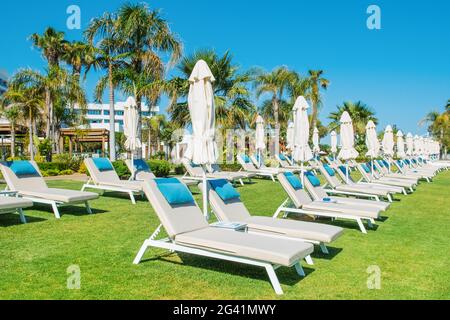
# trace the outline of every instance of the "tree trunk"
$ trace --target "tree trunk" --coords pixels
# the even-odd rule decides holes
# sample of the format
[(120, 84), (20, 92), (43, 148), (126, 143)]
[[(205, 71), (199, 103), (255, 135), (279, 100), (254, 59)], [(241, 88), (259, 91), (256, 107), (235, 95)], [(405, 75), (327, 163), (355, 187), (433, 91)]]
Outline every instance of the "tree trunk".
[(151, 157), (151, 132), (150, 123), (149, 125), (148, 136), (148, 140), (147, 145), (148, 143), (147, 149), (148, 149), (147, 153), (148, 155), (148, 159), (152, 158)]
[(274, 154), (279, 154), (279, 135), (280, 131), (279, 116), (279, 103), (277, 98), (275, 94), (272, 99), (273, 108), (274, 113), (275, 129), (275, 137)]
[(31, 108), (30, 107), (29, 116), (29, 120), (30, 124), (29, 129), (29, 140), (30, 156), (30, 160), (33, 161), (34, 161), (34, 152), (33, 135), (33, 129), (34, 125), (33, 121)]
[(45, 96), (46, 116), (46, 138), (50, 138), (51, 136), (51, 126), (52, 114), (51, 97), (49, 89), (46, 89), (45, 92)]
[(15, 156), (15, 136), (16, 138), (15, 131), (15, 126), (13, 122), (11, 122), (11, 157), (14, 158)]
[(313, 97), (311, 98), (312, 106), (311, 124), (310, 127), (310, 136), (312, 136), (313, 131), (316, 126), (317, 126), (318, 108), (318, 100), (319, 90), (318, 86), (314, 84), (313, 87)]
[(110, 126), (109, 133), (109, 146), (110, 160), (115, 162), (116, 158), (116, 150), (115, 145), (116, 147), (115, 138), (115, 101), (114, 90), (113, 75), (113, 71), (112, 64), (109, 64), (109, 100), (110, 104), (109, 109), (109, 115), (110, 123), (109, 128)]
[[(138, 123), (137, 136), (140, 141), (144, 141), (142, 139), (142, 105), (141, 107), (142, 100), (142, 96), (138, 95), (137, 97), (136, 95), (136, 100), (138, 116)], [(142, 148), (141, 148), (137, 150), (137, 156), (138, 158), (142, 158)]]

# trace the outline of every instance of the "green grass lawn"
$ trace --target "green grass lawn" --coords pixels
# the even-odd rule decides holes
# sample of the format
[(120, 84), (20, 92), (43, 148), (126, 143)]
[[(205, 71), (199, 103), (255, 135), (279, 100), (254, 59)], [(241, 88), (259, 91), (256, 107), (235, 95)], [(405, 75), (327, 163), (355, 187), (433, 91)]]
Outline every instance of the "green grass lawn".
[[(361, 234), (354, 222), (335, 222), (346, 229), (344, 235), (331, 245), (329, 257), (316, 252), (313, 256), (315, 266), (305, 266), (306, 278), (299, 278), (293, 268), (280, 268), (277, 272), (285, 294), (280, 297), (275, 294), (264, 270), (254, 267), (186, 255), (173, 254), (160, 250), (149, 250), (140, 265), (133, 265), (132, 261), (142, 243), (159, 224), (148, 201), (140, 200), (134, 207), (124, 195), (108, 194), (91, 203), (94, 215), (86, 215), (83, 207), (69, 207), (61, 209), (62, 219), (57, 221), (48, 207), (41, 206), (25, 211), (29, 223), (21, 226), (18, 215), (0, 215), (0, 299), (7, 299), (450, 299), (450, 172), (441, 173), (431, 184), (422, 183), (413, 195), (398, 196), (396, 201), (384, 215), (376, 230), (371, 230), (367, 235)], [(271, 215), (286, 197), (279, 184), (264, 180), (255, 180), (254, 184), (238, 188), (243, 200), (254, 215)], [(77, 264), (81, 270), (81, 290), (67, 290), (67, 267)], [(381, 290), (367, 289), (367, 267), (377, 265), (381, 270)], [(71, 181), (52, 181), (49, 186), (80, 189), (82, 183)]]

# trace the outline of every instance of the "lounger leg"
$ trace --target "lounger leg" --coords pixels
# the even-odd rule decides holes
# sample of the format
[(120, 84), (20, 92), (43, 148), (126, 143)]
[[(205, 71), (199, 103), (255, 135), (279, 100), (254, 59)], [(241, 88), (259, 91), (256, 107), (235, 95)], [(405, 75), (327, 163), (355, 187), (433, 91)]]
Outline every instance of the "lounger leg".
[(24, 214), (22, 209), (20, 208), (18, 208), (17, 211), (20, 217), (21, 222), (24, 224), (28, 223), (27, 222)]
[(86, 184), (84, 184), (81, 189), (82, 192), (84, 192), (86, 188)]
[(145, 240), (139, 251), (134, 260), (133, 263), (134, 264), (136, 265), (139, 264), (148, 247), (148, 240)]
[(297, 273), (302, 277), (305, 277), (305, 273), (303, 268), (300, 263), (301, 262), (299, 262), (295, 264), (295, 268)]
[(314, 265), (314, 263), (310, 255), (309, 255), (305, 257), (305, 261), (306, 261), (308, 265)]
[(239, 179), (240, 184), (243, 186), (244, 186), (244, 183), (242, 179)]
[(414, 192), (414, 188), (412, 187), (408, 188), (410, 189), (411, 193)]
[(367, 219), (368, 226), (371, 230), (373, 227), (372, 221), (370, 218), (368, 221)]
[(272, 285), (276, 294), (281, 295), (283, 294), (283, 291), (280, 285), (279, 281), (277, 277), (274, 269), (272, 265), (266, 265), (265, 269), (266, 269), (267, 272)]
[(56, 202), (52, 202), (51, 204), (54, 214), (56, 218), (56, 219), (60, 219), (60, 215)]
[(356, 219), (356, 220), (362, 233), (367, 234), (366, 228), (365, 227), (361, 219), (359, 218)]
[(133, 205), (136, 204), (135, 198), (133, 192), (131, 191), (130, 190), (129, 194), (131, 201)]
[(88, 202), (87, 200), (85, 203), (86, 209), (88, 213), (88, 214), (92, 214), (92, 211)]
[(275, 177), (272, 175), (270, 176), (273, 182), (277, 182), (275, 180)]
[(322, 253), (327, 254), (329, 254), (329, 252), (325, 244), (324, 243), (320, 243), (320, 248), (322, 252)]
[(408, 194), (405, 188), (402, 188), (402, 191), (404, 195), (407, 195)]
[(391, 194), (387, 194), (387, 197), (388, 201), (392, 203), (393, 202)]

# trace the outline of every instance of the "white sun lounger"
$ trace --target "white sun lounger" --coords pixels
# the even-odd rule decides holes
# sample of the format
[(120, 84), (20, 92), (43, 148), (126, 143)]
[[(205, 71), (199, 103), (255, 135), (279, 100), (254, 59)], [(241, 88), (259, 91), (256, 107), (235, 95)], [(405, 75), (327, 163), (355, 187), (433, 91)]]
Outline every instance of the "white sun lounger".
[[(342, 204), (320, 201), (313, 201), (308, 194), (302, 187), (296, 191), (284, 174), (278, 175), (278, 179), (281, 185), (286, 192), (288, 197), (277, 210), (274, 215), (274, 217), (278, 217), (280, 213), (284, 213), (286, 215), (290, 213), (317, 216), (328, 217), (336, 219), (343, 219), (356, 221), (362, 233), (367, 234), (363, 221), (367, 221), (370, 228), (375, 223), (375, 219), (378, 219), (380, 210), (370, 207), (362, 208), (358, 206), (346, 204)], [(293, 206), (287, 206), (290, 202)]]
[(406, 190), (410, 190), (410, 192), (414, 192), (414, 188), (416, 185), (414, 181), (403, 179), (404, 180), (399, 179), (384, 177), (379, 177), (375, 171), (372, 176), (370, 169), (366, 164), (362, 164), (358, 163), (356, 167), (360, 173), (362, 177), (360, 183), (367, 183), (371, 185), (380, 186), (393, 186), (401, 188), (401, 192), (406, 195), (408, 194)]
[(276, 175), (282, 172), (293, 172), (291, 171), (293, 170), (280, 167), (274, 168), (276, 167), (267, 167), (264, 162), (260, 163), (258, 160), (258, 156), (256, 155), (252, 155), (251, 154), (250, 159), (255, 168), (259, 170), (262, 170), (274, 173)]
[(55, 216), (58, 220), (60, 218), (59, 207), (78, 204), (85, 204), (88, 214), (92, 214), (88, 201), (93, 200), (98, 198), (98, 193), (86, 192), (65, 189), (49, 188), (41, 174), (37, 165), (34, 161), (19, 161), (27, 166), (31, 166), (35, 169), (33, 173), (29, 172), (29, 174), (16, 174), (13, 170), (14, 162), (7, 162), (0, 164), (1, 171), (6, 181), (8, 190), (16, 191), (20, 197), (31, 201), (35, 203), (47, 204), (51, 205)]
[(33, 202), (29, 200), (17, 197), (17, 192), (5, 191), (0, 192), (0, 214), (11, 213), (15, 213), (19, 214), (20, 220), (24, 225), (27, 221), (22, 209), (33, 206)]
[(379, 189), (372, 186), (367, 185), (345, 184), (340, 180), (336, 177), (337, 171), (333, 168), (323, 163), (319, 168), (320, 172), (327, 182), (326, 189), (328, 193), (332, 193), (344, 195), (347, 195), (372, 199), (379, 201), (381, 197), (386, 198), (389, 202), (393, 202), (391, 193), (387, 190), (383, 189)]
[(248, 156), (241, 154), (237, 156), (237, 159), (243, 170), (245, 172), (251, 173), (261, 177), (268, 177), (272, 179), (275, 183), (275, 179), (276, 173), (273, 172), (275, 171), (269, 170), (261, 170), (256, 168), (253, 164), (251, 160)]
[(385, 177), (398, 179), (407, 180), (412, 182), (418, 186), (420, 177), (416, 176), (411, 176), (401, 173), (402, 172), (389, 173), (388, 169), (383, 166), (380, 165), (381, 161), (382, 160), (375, 160), (372, 162), (370, 162), (366, 165), (370, 166), (370, 170), (372, 170), (372, 165), (374, 169), (374, 175), (376, 175), (380, 177)]
[[(225, 179), (234, 183), (234, 182), (238, 181), (241, 185), (245, 185), (244, 184), (242, 179), (246, 178), (246, 175), (233, 172), (225, 172), (219, 171), (221, 172), (215, 172), (211, 173), (206, 171), (206, 177), (214, 179)], [(186, 170), (186, 176), (189, 175), (189, 177), (199, 180), (203, 180), (203, 176), (205, 173), (205, 169), (201, 166), (193, 165), (191, 161), (187, 159), (183, 159), (182, 162)]]
[[(377, 208), (379, 210), (384, 211), (388, 209), (391, 203), (377, 200), (359, 199), (352, 197), (331, 196), (328, 194), (337, 194), (332, 191), (325, 189), (321, 185), (317, 183), (318, 180), (312, 178), (317, 176), (312, 172), (310, 171), (306, 173), (304, 180), (305, 187), (314, 200), (318, 201), (322, 201), (323, 199), (327, 199), (335, 203), (339, 203), (358, 206), (361, 206), (362, 208), (369, 207)], [(347, 194), (347, 196), (352, 196), (348, 194)]]
[[(323, 253), (327, 254), (328, 252), (326, 245), (336, 240), (343, 232), (343, 228), (318, 223), (288, 220), (282, 219), (276, 219), (264, 216), (251, 216), (244, 204), (238, 197), (236, 198), (223, 200), (216, 189), (214, 189), (214, 185), (223, 185), (227, 183), (225, 180), (218, 180), (214, 181), (209, 181), (209, 200), (213, 211), (219, 221), (246, 223), (249, 233), (263, 234), (277, 238), (280, 237), (309, 242), (320, 246)], [(230, 184), (227, 188), (233, 188)]]
[[(205, 219), (200, 209), (193, 200), (188, 203), (171, 205), (159, 188), (155, 179), (144, 182), (144, 191), (150, 203), (154, 209), (161, 223), (154, 233), (143, 243), (133, 263), (138, 264), (148, 248), (153, 247), (165, 249), (175, 252), (180, 252), (222, 260), (230, 261), (265, 268), (276, 294), (284, 294), (276, 274), (275, 270), (281, 266), (289, 267), (294, 266), (299, 275), (305, 276), (300, 261), (305, 258), (310, 259), (310, 255), (314, 249), (312, 244), (286, 239), (275, 239), (267, 236), (229, 230), (210, 226)], [(156, 240), (163, 227), (169, 236), (165, 239)]]
[(109, 167), (101, 172), (97, 167), (93, 158), (86, 158), (84, 162), (88, 171), (90, 175), (88, 182), (84, 184), (81, 190), (83, 191), (86, 189), (95, 189), (105, 191), (110, 191), (124, 193), (128, 194), (132, 203), (132, 204), (136, 204), (134, 194), (143, 195), (142, 181), (133, 181), (121, 180), (115, 171), (110, 161), (106, 158), (102, 158), (105, 162), (109, 162)]
[[(135, 159), (133, 165), (131, 159), (126, 159), (125, 162), (130, 172), (134, 173), (134, 177), (130, 177), (130, 181), (136, 180), (134, 181), (144, 181), (150, 179), (155, 179), (156, 177), (149, 166), (148, 165), (143, 159)], [(199, 182), (195, 180), (192, 180), (188, 178), (183, 178), (183, 183), (184, 183), (189, 186), (192, 185), (197, 185)]]
[[(288, 159), (286, 155), (282, 154), (278, 154), (280, 155), (275, 155), (275, 157), (279, 164), (281, 168), (287, 169), (294, 173), (301, 172), (301, 167), (299, 166), (295, 166), (290, 164)], [(304, 169), (305, 171), (305, 168)]]

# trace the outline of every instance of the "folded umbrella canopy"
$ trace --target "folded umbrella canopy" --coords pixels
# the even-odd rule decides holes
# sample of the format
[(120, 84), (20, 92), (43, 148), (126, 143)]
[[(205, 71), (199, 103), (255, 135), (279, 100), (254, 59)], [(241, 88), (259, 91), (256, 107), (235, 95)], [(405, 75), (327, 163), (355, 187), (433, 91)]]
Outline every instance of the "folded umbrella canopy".
[(312, 142), (313, 140), (313, 151), (316, 156), (320, 153), (320, 143), (319, 130), (315, 126), (313, 133)]
[[(188, 104), (192, 127), (192, 136), (191, 141), (186, 151), (185, 157), (197, 165), (207, 166), (216, 163), (218, 158), (217, 146), (215, 140), (215, 111), (213, 87), (212, 84), (215, 80), (210, 69), (205, 61), (199, 60), (196, 64), (189, 79), (190, 86), (188, 97)], [(206, 171), (204, 167), (203, 184), (203, 210), (206, 218), (208, 215), (208, 209)]]
[[(137, 137), (138, 125), (138, 114), (136, 101), (133, 97), (129, 97), (126, 101), (124, 108), (124, 135), (126, 136), (125, 147), (126, 150), (130, 151), (131, 155), (131, 160), (134, 164), (134, 152), (142, 147), (140, 139)], [(134, 180), (135, 173), (136, 172), (132, 172), (132, 177)]]
[(376, 127), (375, 123), (371, 120), (367, 123), (366, 128), (366, 144), (368, 151), (365, 155), (371, 157), (372, 161), (371, 162), (372, 168), (371, 172), (373, 177), (374, 171), (374, 167), (373, 158), (374, 158), (378, 157), (380, 150), (380, 143), (377, 136)]
[(407, 148), (406, 155), (410, 157), (414, 155), (414, 142), (413, 135), (409, 132), (406, 137), (406, 144)]
[(333, 153), (334, 157), (336, 157), (337, 149), (337, 135), (335, 131), (332, 131), (330, 135), (331, 139), (331, 152)]
[(354, 130), (352, 120), (348, 112), (344, 111), (340, 119), (341, 125), (340, 124), (341, 149), (338, 155), (338, 158), (346, 162), (347, 162), (347, 168), (346, 173), (347, 183), (349, 179), (349, 174), (348, 161), (356, 159), (359, 154), (354, 147)]
[(403, 138), (403, 134), (401, 130), (400, 129), (397, 133), (397, 157), (401, 159), (405, 159), (406, 158), (405, 147), (405, 143)]
[(306, 100), (303, 96), (299, 96), (296, 100), (293, 108), (294, 118), (294, 140), (293, 161), (301, 163), (301, 172), (302, 184), (304, 181), (304, 173), (303, 167), (304, 163), (312, 159), (313, 155), (309, 145), (309, 121), (308, 117), (307, 110), (309, 106)]
[[(392, 126), (388, 125), (385, 130), (384, 137), (383, 135), (382, 145), (383, 153), (386, 157), (391, 158), (394, 156), (394, 144), (395, 146)], [(390, 173), (391, 170), (390, 161), (388, 167)]]
[(294, 124), (293, 122), (289, 122), (287, 130), (286, 141), (287, 143), (286, 148), (291, 151), (293, 150), (294, 146)]
[(262, 154), (263, 152), (266, 148), (266, 143), (264, 125), (264, 120), (259, 114), (256, 121), (255, 146), (258, 156), (258, 160), (260, 167), (262, 164)]

